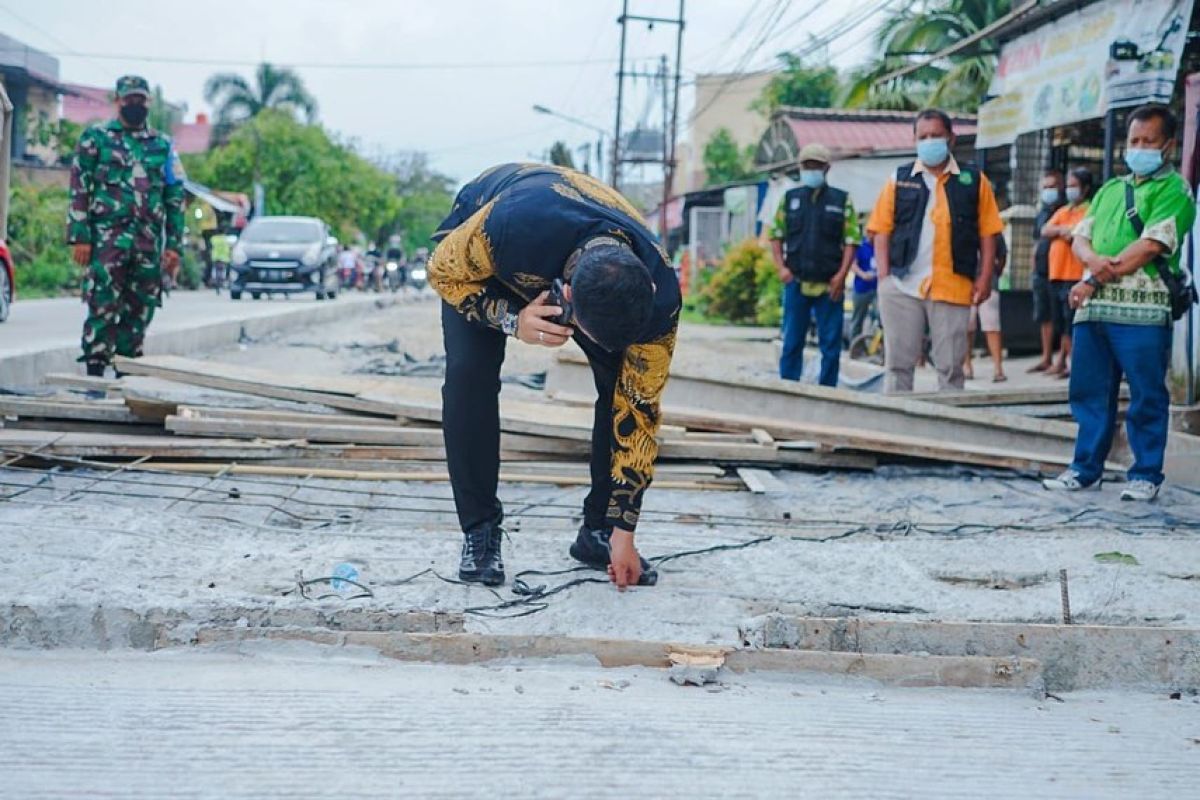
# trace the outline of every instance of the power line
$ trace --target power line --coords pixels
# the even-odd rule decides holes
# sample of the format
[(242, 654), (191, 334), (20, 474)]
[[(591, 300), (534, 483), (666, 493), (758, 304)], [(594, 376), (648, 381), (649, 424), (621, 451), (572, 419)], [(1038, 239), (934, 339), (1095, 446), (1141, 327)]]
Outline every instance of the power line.
[[(612, 64), (617, 62), (613, 59), (569, 59), (561, 60), (491, 62), (337, 62), (271, 61), (274, 66), (311, 69), (379, 70), (440, 70), (501, 69), (510, 68), (514, 69), (595, 64)], [(69, 49), (41, 51), (56, 56), (155, 63), (187, 64), (219, 67), (226, 66), (259, 66), (261, 60), (203, 58), (199, 57), (141, 55), (128, 53), (98, 53), (84, 52)], [(0, 48), (0, 51), (14, 51), (10, 48)]]

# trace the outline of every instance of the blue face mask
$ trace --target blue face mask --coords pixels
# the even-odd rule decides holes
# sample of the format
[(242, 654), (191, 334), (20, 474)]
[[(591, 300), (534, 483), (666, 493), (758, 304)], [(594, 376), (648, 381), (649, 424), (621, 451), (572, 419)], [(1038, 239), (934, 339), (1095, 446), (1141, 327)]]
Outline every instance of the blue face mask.
[(944, 163), (949, 157), (949, 144), (947, 139), (937, 138), (918, 140), (916, 149), (918, 158), (925, 166), (938, 166)]
[(1066, 192), (1066, 198), (1069, 203), (1074, 204), (1076, 203), (1081, 199), (1082, 195), (1081, 189), (1074, 187), (1067, 187)]
[(1056, 188), (1043, 188), (1041, 192), (1041, 199), (1044, 205), (1053, 205), (1059, 201), (1059, 190)]
[(800, 175), (800, 181), (803, 186), (812, 189), (816, 189), (824, 185), (825, 179), (823, 170), (801, 170)]
[(1155, 149), (1127, 149), (1125, 156), (1125, 163), (1136, 176), (1143, 177), (1152, 174), (1163, 166), (1163, 154), (1161, 150)]

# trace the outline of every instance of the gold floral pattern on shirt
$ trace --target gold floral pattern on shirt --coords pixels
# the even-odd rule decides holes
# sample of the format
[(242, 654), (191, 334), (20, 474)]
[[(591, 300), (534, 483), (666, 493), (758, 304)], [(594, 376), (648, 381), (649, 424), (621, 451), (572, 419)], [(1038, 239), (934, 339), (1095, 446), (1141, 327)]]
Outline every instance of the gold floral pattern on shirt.
[(496, 275), (492, 247), (485, 230), (485, 224), (495, 204), (494, 200), (488, 203), (445, 237), (434, 251), (429, 261), (428, 276), (430, 284), (441, 297), (471, 321), (484, 321), (497, 326), (509, 307), (506, 300), (487, 297), (487, 282)]
[(613, 450), (611, 466), (612, 490), (606, 515), (609, 521), (632, 530), (637, 523), (642, 494), (652, 481), (654, 464), (659, 448), (657, 436), (661, 421), (660, 402), (666, 383), (676, 338), (674, 326), (670, 332), (652, 342), (632, 345), (627, 349), (613, 396)]

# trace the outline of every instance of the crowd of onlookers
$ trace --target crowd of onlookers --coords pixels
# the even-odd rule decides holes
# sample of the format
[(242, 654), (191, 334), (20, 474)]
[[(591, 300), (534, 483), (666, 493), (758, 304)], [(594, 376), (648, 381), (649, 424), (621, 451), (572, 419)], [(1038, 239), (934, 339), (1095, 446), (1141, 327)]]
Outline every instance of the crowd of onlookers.
[[(974, 372), (970, 350), (978, 329), (983, 335), (993, 367), (992, 381), (1005, 382), (998, 283), (1009, 262), (1002, 223), (990, 180), (977, 166), (955, 160), (953, 121), (938, 109), (919, 112), (914, 127), (916, 159), (888, 178), (864, 227), (847, 193), (827, 182), (832, 154), (823, 144), (809, 143), (800, 153), (799, 185), (785, 193), (769, 232), (775, 262), (784, 285), (780, 377), (793, 381), (802, 378), (805, 341), (814, 321), (821, 358), (818, 383), (838, 386), (847, 282), (851, 293), (850, 340), (859, 336), (876, 311), (882, 327), (885, 393), (912, 392), (916, 367), (924, 363), (935, 369), (939, 390), (961, 390)], [(1189, 306), (1182, 287), (1190, 291), (1178, 248), (1196, 218), (1192, 191), (1173, 166), (1177, 123), (1169, 108), (1152, 104), (1135, 109), (1129, 116), (1125, 152), (1128, 173), (1098, 186), (1088, 169), (1047, 170), (1042, 178), (1032, 277), (1033, 313), (1041, 339), (1041, 359), (1029, 370), (1069, 382), (1069, 399), (1079, 430), (1073, 464), (1058, 477), (1043, 482), (1047, 489), (1074, 491), (1099, 486), (1113, 438), (1122, 378), (1131, 388), (1125, 423), (1134, 460), (1122, 498), (1152, 500), (1161, 483), (1169, 413), (1166, 379), (1173, 320)]]

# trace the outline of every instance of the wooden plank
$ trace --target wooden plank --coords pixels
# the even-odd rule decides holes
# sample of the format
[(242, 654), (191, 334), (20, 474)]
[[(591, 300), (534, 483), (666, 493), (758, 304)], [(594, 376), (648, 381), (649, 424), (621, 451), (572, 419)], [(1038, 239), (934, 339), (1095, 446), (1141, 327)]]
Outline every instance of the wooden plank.
[(434, 428), (409, 428), (400, 426), (344, 425), (226, 418), (212, 419), (182, 414), (165, 418), (164, 427), (177, 435), (257, 439), (305, 440), (312, 442), (406, 446), (439, 447), (443, 445), (443, 432)]
[[(435, 387), (401, 378), (381, 378), (365, 380), (291, 375), (225, 364), (168, 356), (155, 356), (138, 359), (118, 359), (120, 367), (125, 372), (211, 388), (328, 406), (332, 408), (391, 417), (402, 417), (441, 422), (441, 392)], [(571, 409), (510, 400), (501, 396), (501, 429), (510, 432), (558, 436), (564, 438), (591, 441), (592, 412), (582, 409)], [(353, 390), (362, 390), (358, 395), (348, 394)]]
[[(938, 404), (965, 407), (1017, 405), (1042, 404), (1063, 404), (1069, 401), (1069, 388), (1064, 382), (1043, 386), (980, 390), (969, 390), (908, 394), (909, 398)], [(1129, 386), (1122, 386), (1120, 399), (1129, 400)]]
[(765, 494), (770, 493), (775, 494), (788, 492), (786, 486), (767, 470), (747, 468), (738, 468), (737, 473), (750, 491), (756, 494)]
[(190, 439), (167, 436), (120, 435), (3, 429), (0, 433), (0, 449), (7, 451), (35, 451), (49, 455), (91, 458), (135, 458), (144, 456), (195, 459), (211, 458), (229, 460), (296, 456), (305, 454), (306, 447), (279, 443), (260, 443), (237, 440), (217, 439)]
[(110, 395), (119, 395), (122, 388), (122, 381), (119, 379), (89, 376), (72, 373), (48, 373), (42, 376), (42, 383), (51, 386), (57, 386), (72, 389), (90, 391), (103, 391)]
[[(328, 413), (295, 412), (270, 409), (252, 409), (232, 408), (198, 405), (179, 405), (177, 415), (183, 417), (207, 419), (241, 420), (264, 422), (305, 423), (321, 425), (377, 426), (387, 428), (407, 428), (405, 424), (393, 418), (334, 412)], [(424, 427), (423, 430), (440, 430), (435, 427)]]
[[(663, 403), (668, 407), (746, 415), (792, 423), (836, 428), (853, 418), (855, 429), (887, 436), (899, 433), (913, 439), (1037, 455), (1058, 461), (1071, 452), (1077, 427), (1072, 423), (1019, 417), (983, 409), (965, 409), (909, 399), (903, 396), (886, 396), (773, 379), (769, 380), (742, 377), (734, 382), (683, 373), (673, 372), (665, 387)], [(547, 377), (547, 389), (579, 392), (579, 387), (591, 381), (591, 372), (583, 356), (568, 352), (559, 354)], [(770, 425), (754, 425), (773, 433)]]
[[(261, 464), (178, 463), (166, 464), (141, 464), (138, 471), (197, 474), (256, 475), (291, 477), (306, 477), (348, 480), (434, 482), (449, 482), (448, 472), (440, 470), (417, 470), (389, 472), (265, 465)], [(569, 475), (549, 476), (502, 469), (500, 475), (502, 481), (567, 486), (590, 486), (590, 475)], [(659, 489), (738, 491), (741, 487), (739, 482), (713, 478), (705, 480), (679, 480), (669, 479), (654, 482)]]
[(760, 444), (773, 446), (776, 442), (769, 432), (761, 428), (753, 428), (750, 432), (753, 439)]
[(30, 399), (0, 396), (0, 416), (7, 416), (25, 419), (32, 418), (130, 424), (138, 424), (144, 422), (131, 413), (121, 400), (68, 401), (64, 400)]

